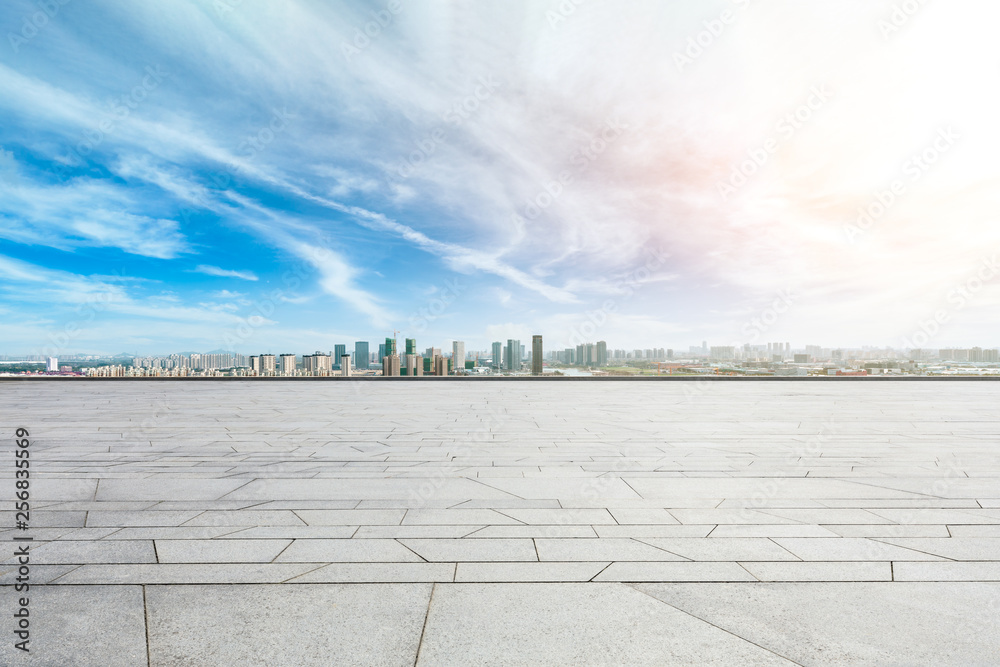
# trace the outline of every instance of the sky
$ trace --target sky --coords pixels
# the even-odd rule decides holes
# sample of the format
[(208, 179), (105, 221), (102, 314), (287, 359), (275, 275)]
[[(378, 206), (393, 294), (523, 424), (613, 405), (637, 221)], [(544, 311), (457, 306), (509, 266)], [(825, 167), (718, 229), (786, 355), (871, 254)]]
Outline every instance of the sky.
[(998, 4), (984, 0), (691, 0), (687, 1), (511, 0), (500, 2), (179, 0), (137, 3), (71, 0), (6, 0), (0, 11), (0, 354), (148, 354), (225, 349), (250, 354), (330, 350), (335, 343), (416, 337), (419, 349), (464, 340), (467, 350), (487, 350), (491, 341), (542, 334), (549, 350), (604, 339), (612, 349), (758, 344), (919, 347), (1000, 346), (1000, 123)]

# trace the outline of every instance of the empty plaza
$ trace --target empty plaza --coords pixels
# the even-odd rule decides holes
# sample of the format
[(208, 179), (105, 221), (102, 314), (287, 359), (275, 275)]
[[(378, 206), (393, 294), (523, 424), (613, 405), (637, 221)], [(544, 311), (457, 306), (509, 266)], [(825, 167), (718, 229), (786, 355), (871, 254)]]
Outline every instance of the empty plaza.
[[(1000, 382), (982, 381), (807, 380), (803, 381), (411, 380), (362, 379), (311, 381), (0, 381), (0, 414), (6, 430), (0, 485), (4, 520), (3, 615), (13, 631), (16, 537), (31, 536), (31, 653), (26, 655), (5, 639), (0, 663), (52, 665), (567, 664), (996, 665), (1000, 635)], [(31, 512), (28, 530), (15, 529), (15, 429), (30, 432)]]

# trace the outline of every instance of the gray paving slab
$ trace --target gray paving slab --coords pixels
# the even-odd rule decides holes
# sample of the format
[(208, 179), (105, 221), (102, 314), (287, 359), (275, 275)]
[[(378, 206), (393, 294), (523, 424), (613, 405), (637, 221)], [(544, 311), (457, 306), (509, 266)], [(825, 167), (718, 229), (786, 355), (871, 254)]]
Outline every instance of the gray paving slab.
[(143, 591), (141, 586), (37, 586), (29, 590), (29, 653), (25, 653), (14, 647), (12, 594), (5, 588), (6, 620), (9, 628), (0, 644), (0, 665), (22, 665), (92, 667), (133, 667), (147, 664), (147, 653)]
[(520, 562), (537, 560), (534, 542), (529, 539), (464, 539), (460, 540), (438, 539), (401, 539), (400, 542), (424, 559), (433, 562), (486, 561), (516, 561)]
[[(382, 562), (421, 562), (420, 557), (397, 540), (385, 539), (297, 539), (276, 557), (276, 562), (314, 562), (318, 563), (351, 562), (371, 563)], [(237, 543), (241, 540), (230, 540)]]
[(418, 666), (499, 664), (506, 665), (544, 664), (549, 665), (793, 665), (775, 653), (733, 636), (622, 584), (534, 584), (438, 584), (435, 589), (417, 662)]
[(685, 612), (803, 665), (987, 665), (995, 663), (995, 656), (1000, 654), (1000, 630), (995, 611), (1000, 594), (999, 584), (925, 583), (851, 583), (739, 584), (634, 584), (637, 588)]
[(195, 539), (179, 540), (155, 540), (158, 562), (163, 563), (267, 563), (272, 561), (291, 544), (292, 540), (272, 539), (199, 540)]
[[(181, 664), (229, 665), (321, 665), (358, 663), (409, 666), (414, 664), (431, 590), (431, 584), (335, 585), (310, 584), (280, 587), (263, 585), (223, 586), (147, 586), (150, 662), (153, 667)], [(219, 619), (225, 619), (225, 631), (220, 631)]]

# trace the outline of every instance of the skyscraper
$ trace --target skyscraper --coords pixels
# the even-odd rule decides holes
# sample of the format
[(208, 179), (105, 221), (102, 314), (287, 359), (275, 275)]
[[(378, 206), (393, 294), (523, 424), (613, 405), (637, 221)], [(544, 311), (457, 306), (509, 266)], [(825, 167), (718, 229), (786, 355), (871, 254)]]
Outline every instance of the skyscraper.
[(608, 365), (608, 360), (607, 345), (606, 341), (598, 341), (596, 345), (596, 365), (600, 367)]
[(384, 351), (385, 356), (398, 354), (397, 349), (396, 343), (396, 339), (387, 337), (385, 340)]
[(497, 341), (492, 343), (492, 366), (496, 369), (502, 368), (502, 352), (503, 346), (501, 342)]
[(513, 339), (508, 339), (507, 343), (505, 365), (506, 369), (514, 371), (520, 370), (521, 360), (521, 345), (519, 340)]
[(532, 340), (532, 375), (541, 375), (543, 371), (543, 344), (541, 335), (533, 335)]
[(368, 370), (370, 362), (369, 342), (357, 341), (355, 345), (354, 364), (356, 369), (363, 370)]
[(341, 365), (341, 358), (345, 355), (346, 351), (346, 344), (335, 344), (333, 353), (332, 358), (333, 364), (333, 368), (340, 371)]
[(463, 341), (453, 341), (453, 353), (452, 355), (454, 372), (458, 373), (465, 370), (465, 345)]
[(405, 338), (405, 355), (417, 355), (416, 344), (415, 339), (411, 338)]

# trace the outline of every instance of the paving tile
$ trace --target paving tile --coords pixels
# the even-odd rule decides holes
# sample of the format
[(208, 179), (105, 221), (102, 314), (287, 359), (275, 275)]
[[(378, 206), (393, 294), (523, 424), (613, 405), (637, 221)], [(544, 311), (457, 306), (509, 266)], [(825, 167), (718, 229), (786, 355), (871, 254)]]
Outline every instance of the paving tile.
[(487, 563), (463, 562), (456, 565), (455, 581), (460, 583), (515, 582), (588, 582), (611, 563), (605, 562), (566, 562), (562, 563), (550, 562)]
[[(133, 541), (79, 541), (51, 542), (39, 545), (35, 543), (30, 550), (31, 563), (38, 564), (130, 563), (156, 563), (156, 557), (152, 540), (135, 540)], [(2, 561), (5, 566), (16, 560), (13, 556)]]
[(598, 537), (593, 526), (583, 525), (504, 525), (502, 526), (487, 526), (468, 535), (465, 537), (478, 539), (489, 538), (533, 538), (537, 537), (548, 538), (593, 538)]
[(634, 538), (657, 537), (705, 537), (711, 535), (716, 527), (715, 525), (671, 525), (667, 524), (653, 525), (625, 524), (627, 525), (603, 525), (593, 526), (594, 531), (600, 538)]
[(878, 541), (958, 561), (1000, 561), (1000, 537), (945, 537), (943, 538), (883, 538)]
[[(431, 584), (335, 585), (304, 584), (293, 586), (244, 585), (240, 586), (149, 586), (146, 591), (149, 620), (149, 647), (153, 666), (185, 664), (300, 665), (331, 665), (331, 660), (390, 665), (412, 665), (416, 656), (431, 590)], [(233, 632), (219, 632), (219, 619), (224, 619)]]
[(838, 533), (834, 532), (830, 527), (804, 524), (786, 525), (782, 524), (772, 525), (744, 525), (731, 524), (727, 525), (718, 525), (707, 536), (711, 538), (760, 537), (798, 537), (802, 538), (823, 537), (837, 537)]
[(102, 479), (95, 498), (100, 501), (182, 500), (215, 500), (247, 483), (244, 480), (200, 479), (174, 478), (158, 478), (154, 479)]
[(740, 563), (742, 567), (759, 580), (765, 582), (857, 582), (892, 581), (892, 565), (887, 562), (754, 562), (744, 561)]
[(699, 561), (796, 561), (798, 558), (774, 542), (766, 538), (720, 538), (707, 539), (691, 538), (640, 538), (643, 542), (690, 560)]
[(332, 563), (310, 571), (289, 581), (288, 583), (409, 583), (432, 582), (450, 582), (454, 581), (455, 563), (429, 563), (421, 562), (387, 563), (361, 562), (359, 563)]
[(91, 527), (139, 527), (162, 526), (178, 526), (200, 514), (198, 511), (166, 511), (142, 510), (140, 511), (92, 511), (87, 513), (86, 526)]
[(276, 562), (306, 562), (323, 563), (346, 562), (420, 562), (422, 559), (398, 541), (389, 539), (297, 539), (277, 557)]
[(724, 632), (638, 592), (617, 584), (535, 584), (440, 584), (436, 587), (423, 636), (418, 664), (422, 667), (459, 664), (632, 665), (666, 665), (670, 664), (729, 665), (738, 664), (781, 665), (792, 664), (770, 652)]
[[(1000, 584), (906, 583), (896, 582), (867, 583), (633, 584), (642, 591), (707, 622), (804, 665), (986, 665), (993, 660), (987, 657), (1000, 653), (1000, 637), (991, 603), (1000, 597)], [(948, 563), (916, 563), (920, 566), (952, 565)]]
[(529, 525), (589, 525), (616, 524), (615, 520), (606, 509), (574, 509), (505, 509), (501, 511), (516, 520)]
[[(996, 560), (987, 562), (893, 562), (894, 577), (896, 581), (955, 581), (978, 582), (1000, 582), (1000, 564)], [(1000, 597), (996, 597), (990, 608), (996, 611), (997, 606), (996, 602)]]
[(547, 539), (541, 538), (535, 540), (539, 561), (674, 561), (685, 560), (681, 557), (637, 540), (612, 538), (592, 539)]
[(646, 525), (669, 524), (680, 524), (670, 513), (663, 509), (613, 508), (608, 509), (618, 524), (637, 524)]
[[(0, 645), (0, 665), (38, 665), (86, 667), (133, 667), (146, 664), (147, 652), (142, 588), (138, 586), (40, 586), (31, 588), (29, 597), (30, 631), (29, 655), (14, 647), (14, 636), (10, 633)], [(11, 596), (5, 596), (11, 615), (14, 603)]]
[(942, 560), (941, 558), (910, 549), (906, 549), (871, 539), (861, 538), (774, 538), (775, 542), (803, 560), (812, 561), (867, 561), (916, 560)]
[(291, 579), (316, 567), (314, 564), (268, 563), (178, 563), (109, 565), (85, 565), (75, 569), (50, 583), (57, 585), (84, 584), (92, 585), (99, 584), (116, 585), (129, 584), (227, 584), (262, 583), (278, 583)]
[(717, 562), (613, 562), (610, 566), (595, 577), (594, 581), (611, 582), (710, 582), (757, 581), (754, 577), (737, 563)]
[(465, 539), (460, 540), (438, 539), (401, 539), (400, 542), (426, 560), (431, 562), (502, 561), (533, 561), (537, 560), (534, 544), (530, 539)]
[(288, 510), (234, 510), (232, 511), (207, 511), (200, 513), (184, 523), (185, 526), (303, 526), (307, 524), (293, 512)]
[(392, 510), (297, 510), (296, 514), (307, 524), (311, 526), (348, 525), (358, 526), (381, 525), (400, 525), (406, 513), (406, 510), (394, 509)]
[(237, 539), (199, 540), (195, 539), (175, 540), (166, 539), (155, 541), (159, 563), (267, 563), (272, 561), (287, 547), (291, 544), (290, 540)]
[(882, 538), (905, 537), (949, 537), (949, 531), (945, 525), (929, 524), (879, 524), (875, 525), (826, 525), (822, 528), (842, 537), (859, 537)]

